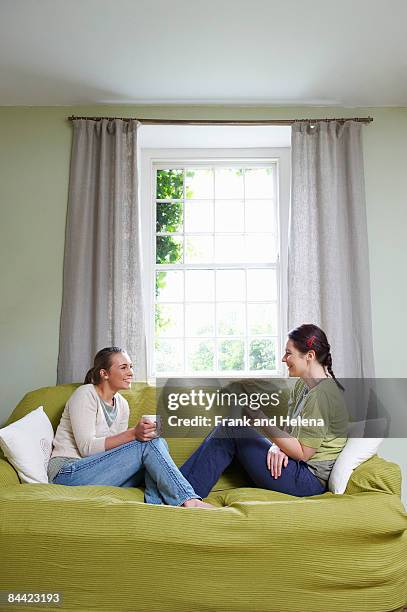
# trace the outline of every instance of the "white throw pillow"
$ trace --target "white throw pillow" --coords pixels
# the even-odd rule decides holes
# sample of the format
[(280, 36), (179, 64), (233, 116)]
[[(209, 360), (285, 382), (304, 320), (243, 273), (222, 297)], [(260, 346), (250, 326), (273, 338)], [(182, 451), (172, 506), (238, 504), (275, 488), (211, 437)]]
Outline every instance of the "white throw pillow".
[(41, 406), (22, 418), (0, 430), (0, 446), (5, 456), (17, 471), (21, 481), (27, 483), (48, 483), (47, 469), (49, 460), (51, 455), (54, 433), (51, 422)]
[(343, 494), (354, 469), (374, 455), (377, 451), (384, 438), (349, 438), (341, 452), (336, 460), (328, 482), (328, 487), (330, 491), (336, 494)]

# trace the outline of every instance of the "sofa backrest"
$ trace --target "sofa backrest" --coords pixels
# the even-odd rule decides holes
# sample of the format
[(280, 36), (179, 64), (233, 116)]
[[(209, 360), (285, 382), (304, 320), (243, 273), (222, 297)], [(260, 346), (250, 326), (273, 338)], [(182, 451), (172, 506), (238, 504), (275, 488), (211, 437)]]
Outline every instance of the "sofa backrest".
[[(368, 491), (392, 493), (400, 496), (401, 484), (401, 474), (400, 467), (375, 455), (355, 470), (348, 484), (346, 493), (351, 494)], [(27, 393), (14, 410), (4, 425), (10, 424), (23, 417), (31, 411), (42, 405), (52, 424), (55, 432), (59, 423), (65, 404), (73, 392), (81, 384), (67, 384), (48, 387), (44, 387)], [(129, 427), (134, 426), (143, 414), (156, 414), (156, 391), (155, 387), (142, 383), (133, 383), (132, 389), (122, 393), (129, 403), (130, 412)], [(181, 465), (199, 444), (202, 438), (167, 438), (170, 452), (176, 464)], [(233, 469), (227, 471), (221, 478), (218, 484), (218, 489), (242, 486), (250, 486), (247, 476), (236, 464)], [(0, 450), (0, 459), (4, 456)], [(288, 396), (284, 398), (285, 402)]]
[[(4, 426), (12, 423), (23, 417), (31, 411), (42, 405), (46, 414), (49, 418), (55, 432), (60, 421), (66, 402), (80, 383), (39, 388), (26, 394), (16, 407), (6, 422)], [(143, 414), (156, 414), (156, 391), (155, 387), (142, 383), (133, 383), (132, 389), (121, 392), (128, 402), (130, 410), (129, 427), (135, 426)], [(167, 439), (171, 453), (175, 462), (179, 465), (184, 462), (187, 458), (200, 443), (200, 438), (174, 438)], [(0, 458), (4, 455), (0, 452)]]
[[(67, 384), (40, 388), (26, 394), (16, 407), (5, 424), (6, 425), (10, 424), (25, 416), (26, 414), (42, 405), (53, 426), (55, 432), (59, 423), (63, 410), (68, 399), (80, 384)], [(129, 426), (135, 425), (142, 414), (154, 414), (156, 411), (155, 388), (144, 383), (133, 383), (132, 389), (121, 392), (129, 403), (130, 411)]]

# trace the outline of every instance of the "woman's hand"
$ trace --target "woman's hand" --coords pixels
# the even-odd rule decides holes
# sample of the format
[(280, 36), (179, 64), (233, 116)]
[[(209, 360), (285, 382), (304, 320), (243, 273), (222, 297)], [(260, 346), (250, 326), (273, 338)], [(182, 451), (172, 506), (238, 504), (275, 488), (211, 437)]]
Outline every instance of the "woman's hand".
[(153, 422), (147, 419), (141, 419), (137, 425), (133, 428), (134, 432), (135, 439), (139, 441), (146, 442), (156, 437), (156, 423)]
[(273, 445), (269, 450), (267, 454), (267, 466), (270, 471), (272, 477), (276, 479), (281, 476), (282, 464), (285, 468), (288, 464), (288, 456), (275, 445)]

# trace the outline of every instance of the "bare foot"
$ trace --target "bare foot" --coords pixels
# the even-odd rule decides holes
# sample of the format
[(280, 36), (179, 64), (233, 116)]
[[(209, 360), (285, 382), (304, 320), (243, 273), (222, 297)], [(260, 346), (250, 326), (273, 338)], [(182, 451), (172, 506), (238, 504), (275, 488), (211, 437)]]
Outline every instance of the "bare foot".
[(195, 499), (192, 499), (186, 500), (182, 506), (187, 508), (196, 507), (208, 509), (214, 509), (217, 507), (213, 505), (194, 498)]

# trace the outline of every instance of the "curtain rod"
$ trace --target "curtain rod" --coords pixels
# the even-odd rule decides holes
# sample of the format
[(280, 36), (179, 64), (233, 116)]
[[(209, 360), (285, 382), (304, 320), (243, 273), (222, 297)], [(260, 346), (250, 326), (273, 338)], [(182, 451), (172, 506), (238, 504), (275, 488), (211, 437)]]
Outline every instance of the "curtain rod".
[(259, 120), (196, 120), (192, 119), (188, 120), (180, 119), (141, 119), (125, 117), (91, 117), (69, 116), (68, 121), (79, 120), (91, 120), (95, 121), (108, 120), (114, 120), (119, 119), (125, 121), (129, 121), (134, 120), (146, 125), (153, 125), (157, 124), (166, 125), (214, 125), (237, 126), (247, 126), (280, 125), (291, 125), (298, 122), (329, 122), (334, 121), (345, 122), (350, 120), (368, 124), (374, 121), (372, 117), (325, 118), (321, 119), (281, 119)]

